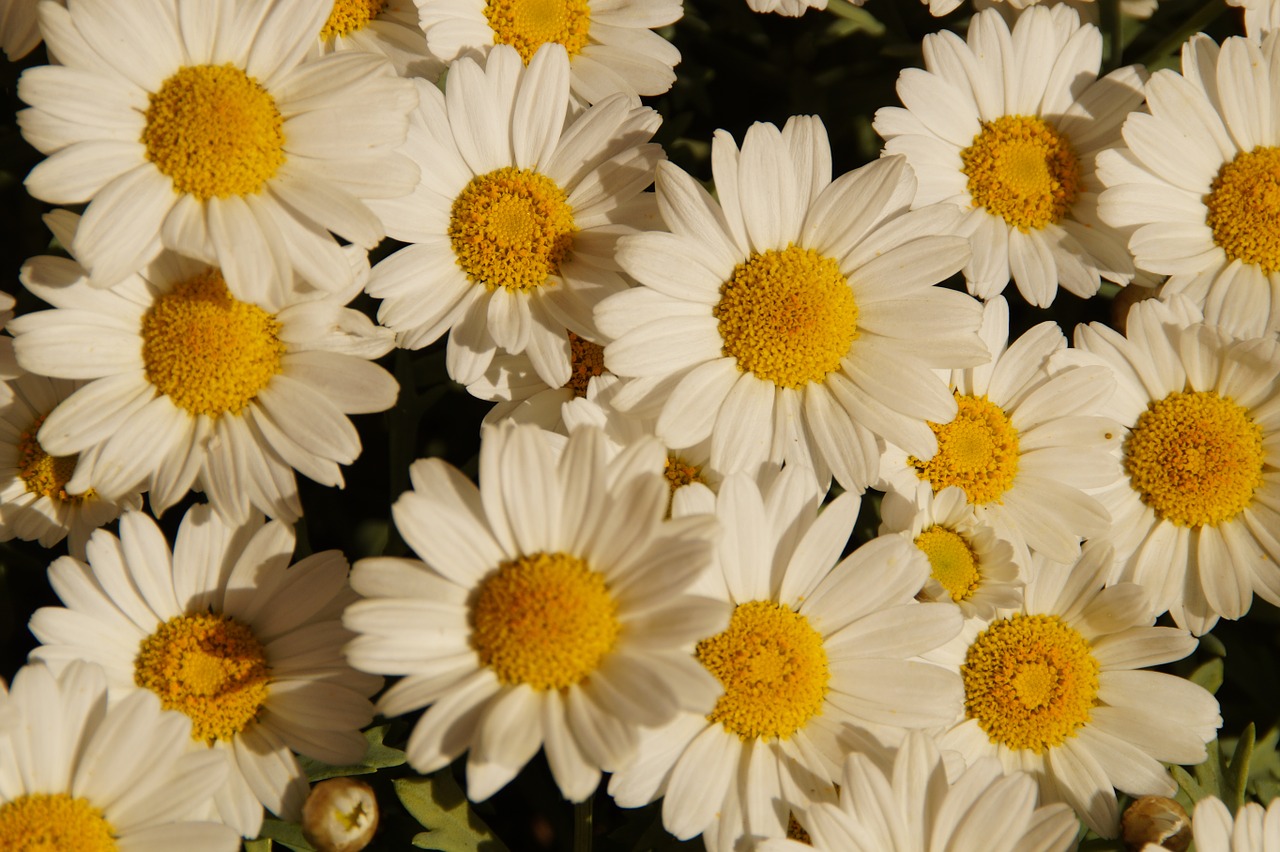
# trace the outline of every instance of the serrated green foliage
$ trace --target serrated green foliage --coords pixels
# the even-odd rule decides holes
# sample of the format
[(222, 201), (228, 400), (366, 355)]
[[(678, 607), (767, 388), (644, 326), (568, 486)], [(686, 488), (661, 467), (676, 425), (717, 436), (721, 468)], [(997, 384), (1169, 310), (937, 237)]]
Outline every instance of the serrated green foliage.
[(1170, 768), (1174, 778), (1193, 806), (1202, 799), (1212, 795), (1219, 798), (1233, 814), (1245, 801), (1250, 779), (1250, 766), (1255, 749), (1255, 726), (1251, 723), (1246, 727), (1238, 741), (1233, 744), (1228, 740), (1225, 746), (1220, 740), (1214, 740), (1207, 745), (1208, 758), (1193, 769), (1193, 773), (1188, 773), (1181, 767), (1175, 766)]
[(449, 769), (444, 769), (430, 776), (395, 779), (394, 785), (397, 796), (408, 812), (427, 830), (412, 837), (412, 845), (418, 848), (443, 852), (507, 852), (507, 848), (471, 808), (464, 793), (453, 778)]
[(1220, 657), (1214, 657), (1202, 664), (1193, 671), (1189, 677), (1192, 682), (1204, 688), (1211, 694), (1216, 694), (1222, 685), (1224, 678), (1224, 660)]
[(359, 763), (346, 766), (334, 766), (299, 755), (299, 761), (312, 784), (329, 778), (372, 774), (380, 769), (403, 765), (406, 760), (404, 751), (385, 745), (383, 741), (390, 725), (386, 724), (371, 728), (363, 733), (370, 746), (363, 760)]

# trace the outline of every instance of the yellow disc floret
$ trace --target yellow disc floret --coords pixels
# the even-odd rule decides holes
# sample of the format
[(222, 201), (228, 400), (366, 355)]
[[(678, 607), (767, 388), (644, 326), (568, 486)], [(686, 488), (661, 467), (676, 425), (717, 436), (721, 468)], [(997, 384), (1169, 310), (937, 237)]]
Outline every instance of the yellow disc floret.
[(214, 417), (241, 411), (281, 370), (281, 358), (286, 348), (279, 338), (281, 323), (260, 307), (232, 298), (220, 272), (211, 270), (175, 286), (170, 292), (158, 298), (142, 320), (142, 353), (146, 376), (155, 387), (170, 397), (174, 404), (190, 412)]
[(563, 387), (571, 390), (576, 398), (586, 397), (590, 379), (605, 373), (603, 346), (581, 337), (570, 331), (568, 335), (570, 346), (571, 377)]
[(683, 486), (695, 483), (706, 483), (703, 475), (701, 466), (688, 461), (679, 455), (668, 454), (664, 467), (664, 474), (672, 493)]
[(811, 382), (819, 382), (838, 368), (857, 336), (858, 309), (848, 282), (834, 259), (793, 245), (781, 250), (766, 250), (737, 265), (728, 281), (721, 286), (721, 297), (713, 312), (718, 321), (724, 354), (735, 358), (739, 368), (782, 387), (799, 388)]
[(986, 398), (957, 394), (958, 414), (952, 421), (946, 424), (928, 423), (938, 441), (938, 452), (927, 463), (911, 456), (907, 462), (915, 467), (921, 479), (929, 481), (935, 494), (948, 486), (959, 486), (964, 490), (969, 504), (980, 505), (1001, 501), (1003, 495), (1013, 484), (1018, 468), (1018, 435), (1004, 411)]
[(591, 21), (589, 5), (585, 0), (489, 0), (483, 11), (493, 33), (494, 44), (506, 44), (514, 47), (527, 65), (542, 44), (555, 43), (563, 45), (571, 59), (587, 45)]
[(1239, 259), (1246, 263), (1257, 265), (1268, 273), (1280, 271), (1280, 148), (1260, 146), (1250, 151), (1237, 154), (1232, 161), (1224, 164), (1211, 185), (1211, 191), (1204, 199), (1207, 209), (1207, 223), (1212, 230), (1215, 243), (1224, 250), (1229, 260)]
[(242, 731), (253, 721), (268, 696), (270, 676), (264, 648), (251, 629), (228, 616), (204, 612), (170, 618), (142, 641), (134, 666), (135, 684), (157, 693), (164, 708), (181, 711), (192, 720), (192, 739), (210, 744), (217, 740), (229, 740)]
[(78, 460), (78, 455), (55, 457), (48, 454), (39, 443), (37, 435), (46, 415), (40, 415), (28, 429), (20, 434), (18, 445), (18, 473), (27, 491), (60, 502), (79, 503), (92, 494), (91, 488), (86, 494), (71, 495), (66, 492), (65, 487), (72, 477)]
[(1125, 465), (1132, 486), (1161, 519), (1186, 527), (1214, 525), (1233, 519), (1249, 505), (1262, 479), (1265, 455), (1261, 428), (1241, 405), (1212, 391), (1202, 392), (1176, 392), (1150, 404), (1139, 418), (1125, 444)]
[(992, 742), (1039, 753), (1062, 743), (1090, 720), (1092, 708), (1097, 704), (1099, 665), (1086, 638), (1055, 615), (1019, 615), (995, 621), (972, 642), (961, 669), (967, 716), (976, 720)]
[(591, 569), (586, 562), (567, 553), (536, 553), (503, 564), (481, 584), (471, 608), (472, 643), (482, 663), (492, 668), (503, 684), (528, 684), (536, 690), (564, 689), (585, 680), (615, 646), (621, 628), (617, 616), (617, 603), (609, 592), (603, 574)]
[(117, 849), (113, 827), (104, 819), (102, 811), (82, 798), (75, 798), (64, 793), (37, 793), (20, 796), (0, 805), (0, 848), (8, 852), (113, 852)]
[(174, 191), (192, 195), (200, 200), (257, 194), (285, 162), (283, 120), (273, 97), (258, 81), (233, 64), (184, 66), (163, 82), (158, 92), (151, 93), (142, 136), (146, 158), (173, 181)]
[(1062, 220), (1076, 200), (1081, 188), (1081, 165), (1070, 141), (1051, 124), (1036, 116), (1006, 115), (984, 124), (970, 146), (961, 151), (962, 171), (968, 178), (967, 186), (975, 207), (982, 207), (1023, 231), (1039, 229)]
[(320, 33), (320, 39), (328, 39), (336, 37), (346, 37), (363, 28), (374, 18), (385, 10), (388, 4), (385, 0), (336, 0), (333, 8)]
[(830, 677), (822, 638), (805, 617), (785, 605), (769, 601), (754, 601), (737, 605), (726, 630), (697, 644), (696, 658), (718, 679), (724, 690), (708, 719), (743, 739), (772, 738), (787, 739), (821, 713)]
[(954, 530), (938, 525), (933, 525), (916, 537), (914, 543), (929, 559), (932, 575), (943, 587), (955, 603), (969, 599), (982, 583), (977, 555), (964, 536)]
[(448, 232), (457, 263), (472, 281), (492, 290), (500, 286), (512, 291), (530, 291), (546, 283), (549, 275), (559, 275), (560, 266), (570, 251), (576, 231), (572, 210), (563, 191), (553, 180), (530, 170), (505, 167), (472, 179), (453, 202)]

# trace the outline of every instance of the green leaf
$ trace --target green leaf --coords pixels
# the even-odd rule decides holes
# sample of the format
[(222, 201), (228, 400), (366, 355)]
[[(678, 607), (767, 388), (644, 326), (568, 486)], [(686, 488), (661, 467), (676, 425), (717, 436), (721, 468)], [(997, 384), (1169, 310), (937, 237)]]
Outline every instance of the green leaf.
[(870, 35), (878, 37), (885, 33), (886, 27), (868, 11), (862, 7), (854, 6), (847, 0), (829, 0), (828, 11), (835, 15), (843, 20), (842, 35), (860, 31), (866, 32)]
[(244, 841), (244, 848), (245, 852), (272, 852), (273, 842), (270, 838), (261, 838), (253, 840), (248, 840)]
[(1230, 813), (1234, 814), (1243, 804), (1249, 777), (1249, 770), (1255, 743), (1255, 729), (1252, 721), (1244, 730), (1236, 746), (1230, 762), (1225, 765), (1225, 770), (1221, 775), (1222, 779), (1221, 798)]
[(1220, 657), (1214, 657), (1201, 665), (1193, 671), (1189, 677), (1191, 681), (1202, 687), (1212, 694), (1216, 694), (1223, 682), (1224, 672), (1224, 660)]
[(1189, 798), (1193, 806), (1201, 799), (1211, 795), (1215, 795), (1216, 784), (1210, 787), (1203, 786), (1202, 783), (1180, 766), (1174, 765), (1169, 768), (1174, 779)]
[(277, 819), (269, 817), (264, 820), (258, 840), (268, 839), (295, 852), (317, 852), (304, 837), (300, 826)]
[(396, 779), (393, 783), (397, 796), (408, 812), (428, 831), (417, 834), (411, 839), (414, 847), (442, 852), (507, 852), (507, 848), (470, 807), (465, 795), (453, 778), (450, 770), (445, 769), (426, 777)]
[(363, 762), (346, 766), (334, 766), (299, 755), (300, 763), (312, 783), (331, 778), (370, 774), (382, 768), (399, 766), (405, 763), (406, 758), (403, 751), (383, 744), (383, 739), (390, 725), (380, 725), (372, 728), (365, 732), (365, 737), (370, 745)]

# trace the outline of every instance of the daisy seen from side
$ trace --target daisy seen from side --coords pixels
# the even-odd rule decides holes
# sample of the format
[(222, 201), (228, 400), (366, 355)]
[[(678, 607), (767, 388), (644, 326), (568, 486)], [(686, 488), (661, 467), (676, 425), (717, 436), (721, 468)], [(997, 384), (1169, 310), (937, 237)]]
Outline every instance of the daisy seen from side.
[(547, 430), (567, 435), (568, 431), (561, 415), (562, 407), (573, 400), (588, 396), (597, 378), (605, 374), (603, 346), (569, 331), (570, 359), (570, 377), (562, 386), (552, 387), (542, 380), (527, 354), (496, 353), (482, 377), (467, 386), (468, 393), (495, 403), (483, 420), (483, 424), (493, 424), (506, 419), (537, 424)]
[(364, 51), (382, 55), (390, 60), (400, 75), (435, 80), (444, 71), (444, 63), (429, 52), (425, 36), (419, 22), (419, 0), (336, 0), (331, 11), (320, 32), (318, 46), (320, 54), (353, 50)]

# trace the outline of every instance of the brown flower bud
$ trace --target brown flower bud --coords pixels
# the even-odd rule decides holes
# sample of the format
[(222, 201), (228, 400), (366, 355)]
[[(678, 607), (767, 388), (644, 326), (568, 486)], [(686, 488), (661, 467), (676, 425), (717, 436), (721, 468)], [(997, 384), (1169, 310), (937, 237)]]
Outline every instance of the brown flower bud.
[(370, 843), (378, 826), (379, 810), (372, 787), (361, 781), (346, 776), (322, 781), (314, 786), (303, 807), (302, 831), (306, 840), (320, 852), (360, 852)]
[(1158, 796), (1144, 796), (1134, 801), (1125, 811), (1122, 821), (1122, 835), (1127, 848), (1131, 850), (1140, 850), (1148, 843), (1157, 844), (1172, 852), (1186, 852), (1192, 839), (1191, 821), (1185, 809), (1174, 799)]

